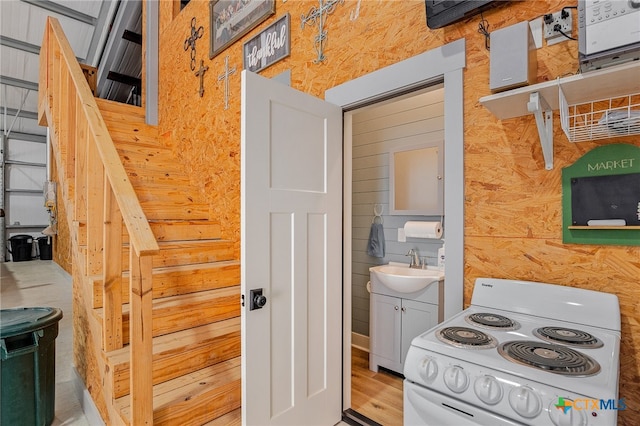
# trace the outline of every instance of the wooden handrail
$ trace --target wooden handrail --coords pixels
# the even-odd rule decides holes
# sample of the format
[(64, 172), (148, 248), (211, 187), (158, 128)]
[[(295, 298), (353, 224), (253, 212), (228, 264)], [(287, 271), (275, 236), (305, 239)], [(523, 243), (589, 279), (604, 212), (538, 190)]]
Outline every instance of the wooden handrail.
[(74, 203), (68, 209), (73, 224), (86, 223), (83, 235), (78, 226), (70, 226), (74, 243), (86, 245), (85, 274), (101, 276), (104, 282), (103, 350), (108, 351), (122, 347), (122, 309), (120, 284), (123, 270), (120, 260), (122, 256), (122, 225), (129, 235), (130, 305), (130, 371), (131, 425), (153, 424), (152, 368), (152, 256), (158, 253), (159, 247), (87, 82), (67, 39), (57, 19), (48, 17), (40, 53), (40, 71), (38, 107), (40, 124), (49, 126), (52, 144), (56, 150), (56, 159), (64, 199)]

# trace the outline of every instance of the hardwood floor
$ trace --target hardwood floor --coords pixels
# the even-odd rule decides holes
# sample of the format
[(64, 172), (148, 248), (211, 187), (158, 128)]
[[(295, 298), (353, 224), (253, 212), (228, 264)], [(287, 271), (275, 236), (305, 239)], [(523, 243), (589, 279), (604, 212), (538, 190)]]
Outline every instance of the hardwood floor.
[(352, 409), (378, 423), (384, 426), (401, 426), (403, 422), (403, 393), (402, 378), (383, 371), (376, 373), (369, 369), (368, 352), (352, 347), (352, 366), (351, 403)]

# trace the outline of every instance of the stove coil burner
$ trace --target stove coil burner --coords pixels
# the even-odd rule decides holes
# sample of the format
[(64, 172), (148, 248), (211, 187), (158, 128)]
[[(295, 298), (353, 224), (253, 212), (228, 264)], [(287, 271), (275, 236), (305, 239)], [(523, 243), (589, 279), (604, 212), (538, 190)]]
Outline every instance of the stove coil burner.
[(557, 374), (568, 376), (589, 376), (597, 374), (600, 370), (600, 365), (592, 358), (568, 347), (560, 345), (530, 341), (509, 341), (501, 344), (498, 348), (498, 352), (507, 360), (541, 370)]
[(479, 349), (489, 349), (497, 347), (497, 340), (493, 337), (481, 331), (465, 327), (446, 327), (436, 332), (436, 337), (443, 342), (460, 348)]
[(559, 343), (584, 348), (598, 348), (603, 346), (603, 342), (589, 333), (583, 331), (561, 327), (548, 326), (535, 329), (533, 334), (543, 340), (553, 343)]
[(489, 329), (498, 329), (506, 331), (512, 330), (516, 330), (521, 327), (519, 323), (507, 317), (498, 314), (490, 313), (474, 313), (465, 317), (465, 319), (468, 323)]

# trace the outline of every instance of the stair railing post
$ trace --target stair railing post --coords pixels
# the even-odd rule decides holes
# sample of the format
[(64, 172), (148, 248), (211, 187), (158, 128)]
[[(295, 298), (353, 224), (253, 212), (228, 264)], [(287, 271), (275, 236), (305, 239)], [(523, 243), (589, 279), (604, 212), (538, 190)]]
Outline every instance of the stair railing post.
[(119, 209), (109, 182), (105, 178), (104, 199), (104, 239), (105, 243), (103, 254), (103, 309), (104, 313), (103, 322), (103, 350), (108, 351), (122, 348), (123, 344), (122, 303), (122, 258), (123, 250), (122, 241), (123, 223)]
[(153, 425), (153, 389), (152, 360), (152, 335), (153, 331), (152, 324), (152, 256), (139, 256), (136, 252), (135, 247), (130, 247), (129, 261), (130, 265), (130, 316), (129, 320), (130, 326), (130, 372), (131, 424), (136, 425)]
[(96, 141), (94, 137), (89, 137), (89, 142), (87, 146), (87, 158), (85, 171), (87, 194), (87, 213), (86, 217), (87, 229), (87, 262), (86, 273), (88, 276), (95, 275), (102, 275), (102, 261), (104, 242), (103, 231), (104, 217), (103, 219), (105, 198), (104, 191), (104, 168), (96, 146)]

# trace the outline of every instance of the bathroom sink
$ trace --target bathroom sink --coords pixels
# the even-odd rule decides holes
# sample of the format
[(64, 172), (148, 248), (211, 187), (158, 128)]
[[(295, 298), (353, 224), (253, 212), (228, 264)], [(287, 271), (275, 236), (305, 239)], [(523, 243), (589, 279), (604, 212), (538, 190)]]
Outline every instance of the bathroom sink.
[(424, 269), (410, 268), (407, 266), (399, 266), (386, 264), (370, 268), (370, 272), (384, 285), (390, 289), (402, 293), (412, 293), (424, 289), (429, 285), (445, 279), (444, 271), (437, 269)]

